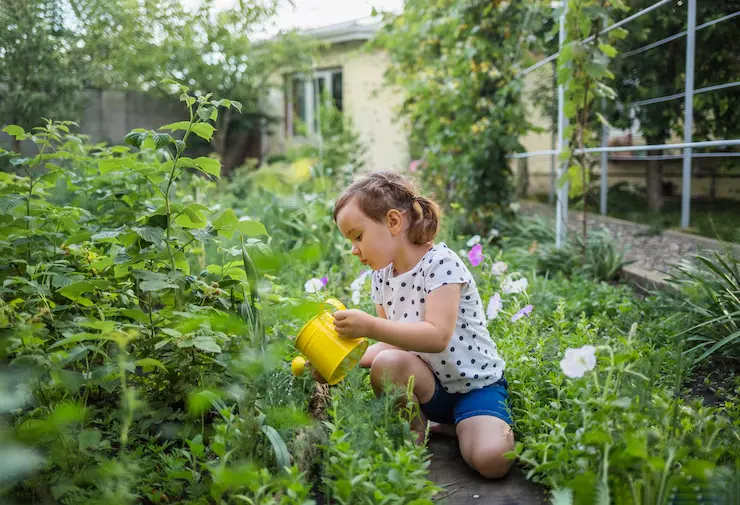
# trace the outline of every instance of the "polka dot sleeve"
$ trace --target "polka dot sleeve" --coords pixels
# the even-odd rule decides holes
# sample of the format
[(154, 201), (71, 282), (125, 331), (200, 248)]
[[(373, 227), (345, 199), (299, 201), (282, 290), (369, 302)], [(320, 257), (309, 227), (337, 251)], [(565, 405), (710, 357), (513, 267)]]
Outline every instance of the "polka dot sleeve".
[(382, 283), (383, 285), (382, 271), (375, 271), (372, 275), (372, 281), (371, 294), (374, 304), (379, 305), (383, 305), (383, 294)]
[(449, 249), (443, 247), (423, 266), (425, 281), (426, 291), (430, 292), (438, 288), (447, 284), (465, 284), (471, 281), (471, 274), (458, 256), (450, 252)]

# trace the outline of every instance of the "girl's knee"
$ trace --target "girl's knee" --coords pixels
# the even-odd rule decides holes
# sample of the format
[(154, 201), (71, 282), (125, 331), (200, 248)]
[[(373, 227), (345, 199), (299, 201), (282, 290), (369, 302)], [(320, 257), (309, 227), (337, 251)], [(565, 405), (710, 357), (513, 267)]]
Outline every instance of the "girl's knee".
[(406, 351), (393, 349), (381, 350), (375, 357), (370, 364), (371, 376), (371, 382), (376, 386), (382, 386), (383, 381), (388, 381), (396, 383), (399, 377), (399, 372), (403, 371), (408, 363), (410, 357), (413, 357)]
[(509, 449), (503, 450), (496, 447), (477, 446), (471, 449), (469, 453), (465, 458), (469, 465), (484, 477), (490, 479), (495, 479), (504, 477), (509, 471), (515, 461), (504, 456)]

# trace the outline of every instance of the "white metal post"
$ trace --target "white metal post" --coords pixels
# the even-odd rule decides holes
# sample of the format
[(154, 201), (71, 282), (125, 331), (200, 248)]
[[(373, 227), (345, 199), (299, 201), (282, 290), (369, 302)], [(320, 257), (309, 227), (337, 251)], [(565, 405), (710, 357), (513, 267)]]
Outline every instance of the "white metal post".
[[(601, 215), (607, 215), (608, 173), (608, 154), (602, 151), (601, 156), (600, 206), (600, 211)], [(607, 125), (603, 123), (602, 128), (602, 147), (607, 147), (609, 135), (609, 129)], [(602, 112), (606, 117), (606, 102), (605, 98), (602, 98)]]
[[(563, 246), (567, 232), (568, 213), (568, 182), (566, 181), (558, 190), (557, 194), (556, 213), (556, 248), (560, 248)], [(564, 133), (566, 126), (566, 120), (564, 112), (564, 89), (563, 85), (558, 85), (558, 158), (564, 149)], [(561, 51), (565, 40), (565, 24), (567, 8), (567, 2), (564, 1), (563, 10), (559, 20), (559, 48)], [(558, 160), (558, 180), (560, 180), (567, 169), (564, 162)]]
[[(693, 138), (693, 113), (695, 46), (696, 18), (696, 0), (688, 0), (687, 27), (686, 62), (685, 95), (684, 136), (684, 143), (691, 143)], [(681, 227), (685, 229), (689, 227), (690, 219), (691, 186), (692, 166), (692, 147), (686, 147), (683, 152), (682, 194)]]

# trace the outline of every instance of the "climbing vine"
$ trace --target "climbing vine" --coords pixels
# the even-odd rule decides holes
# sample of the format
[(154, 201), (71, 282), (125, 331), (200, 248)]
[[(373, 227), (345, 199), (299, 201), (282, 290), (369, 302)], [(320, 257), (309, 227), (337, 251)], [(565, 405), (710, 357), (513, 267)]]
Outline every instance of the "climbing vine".
[[(611, 23), (613, 14), (628, 10), (623, 0), (568, 0), (565, 18), (565, 42), (559, 54), (557, 76), (558, 84), (564, 86), (564, 114), (570, 125), (565, 130), (566, 145), (560, 157), (568, 167), (559, 184), (570, 183), (570, 196), (581, 193), (583, 201), (583, 243), (586, 244), (587, 226), (587, 214), (586, 203), (593, 161), (582, 150), (598, 143), (598, 135), (595, 127), (606, 120), (602, 114), (594, 111), (594, 101), (598, 98), (613, 100), (616, 96), (615, 90), (606, 83), (615, 77), (608, 67), (617, 52), (611, 42), (626, 37), (627, 31), (619, 27), (602, 35), (603, 30)], [(600, 121), (593, 121), (594, 116)]]

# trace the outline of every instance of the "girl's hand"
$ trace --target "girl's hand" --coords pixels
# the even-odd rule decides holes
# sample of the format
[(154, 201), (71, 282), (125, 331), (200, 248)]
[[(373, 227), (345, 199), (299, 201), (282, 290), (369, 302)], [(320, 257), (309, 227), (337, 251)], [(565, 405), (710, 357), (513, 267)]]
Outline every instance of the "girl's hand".
[(365, 312), (355, 309), (337, 311), (334, 315), (335, 327), (340, 336), (348, 338), (357, 338), (366, 336), (372, 333), (371, 329), (375, 318)]

